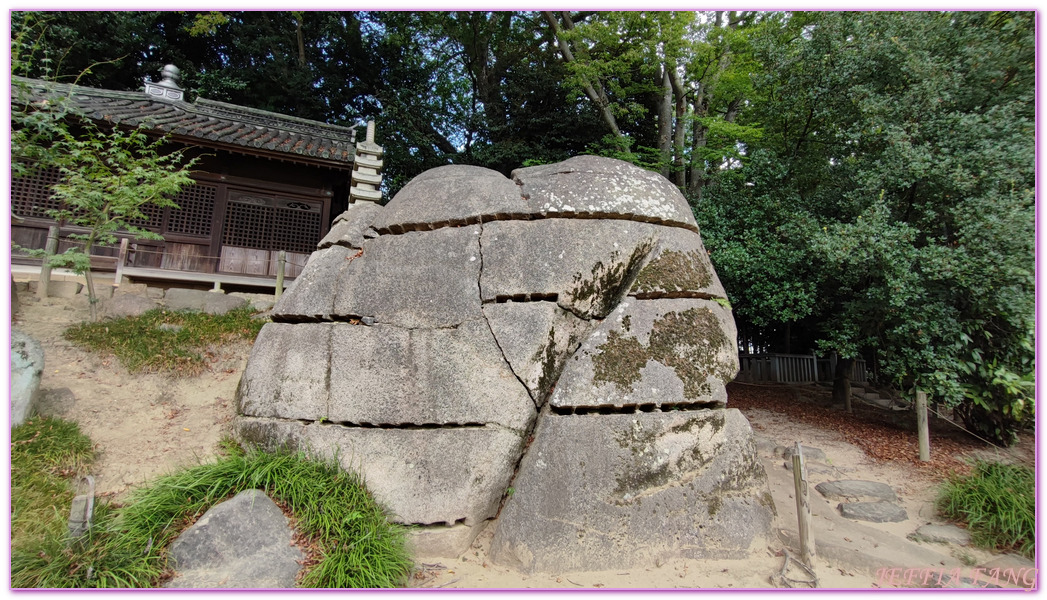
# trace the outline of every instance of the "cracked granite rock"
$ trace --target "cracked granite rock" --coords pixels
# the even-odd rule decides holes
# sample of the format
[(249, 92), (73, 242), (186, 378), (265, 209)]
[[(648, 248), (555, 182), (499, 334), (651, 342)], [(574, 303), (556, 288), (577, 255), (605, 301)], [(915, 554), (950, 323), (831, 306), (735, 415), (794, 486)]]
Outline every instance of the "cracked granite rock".
[[(239, 435), (264, 447), (296, 447), (339, 460), (344, 468), (357, 470), (397, 522), (415, 525), (414, 550), (425, 555), (455, 555), (466, 550), (483, 526), (502, 510), (495, 539), (496, 560), (530, 571), (563, 567), (612, 568), (680, 556), (715, 556), (742, 552), (768, 532), (771, 511), (747, 421), (736, 411), (725, 410), (724, 384), (738, 371), (736, 333), (723, 288), (708, 258), (686, 199), (662, 176), (614, 159), (582, 156), (559, 163), (515, 170), (510, 178), (481, 167), (451, 165), (429, 170), (408, 183), (387, 206), (354, 204), (335, 223), (259, 335), (237, 392)], [(636, 543), (658, 551), (636, 552)]]

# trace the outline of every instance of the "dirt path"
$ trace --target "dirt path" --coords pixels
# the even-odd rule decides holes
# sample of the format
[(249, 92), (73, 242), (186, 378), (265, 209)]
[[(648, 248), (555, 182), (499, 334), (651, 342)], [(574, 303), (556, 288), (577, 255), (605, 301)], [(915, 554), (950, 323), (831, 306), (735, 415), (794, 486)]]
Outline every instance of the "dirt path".
[[(39, 412), (78, 422), (95, 443), (98, 457), (93, 469), (97, 493), (120, 499), (130, 489), (171, 470), (210, 458), (222, 437), (228, 433), (235, 412), (234, 393), (250, 349), (247, 344), (222, 349), (208, 372), (188, 380), (157, 375), (129, 375), (115, 360), (82, 352), (61, 337), (65, 328), (89, 317), (83, 298), (38, 300), (24, 291), (13, 325), (40, 341), (46, 353)], [(815, 520), (823, 539), (876, 560), (915, 551), (904, 537), (920, 525), (934, 521), (933, 496), (942, 471), (954, 463), (944, 458), (930, 468), (899, 457), (915, 435), (884, 425), (881, 414), (862, 414), (845, 418), (826, 405), (826, 396), (815, 388), (798, 392), (785, 388), (772, 392), (732, 384), (729, 405), (741, 409), (753, 426), (778, 510), (776, 529), (795, 529), (795, 507), (788, 473), (782, 468), (781, 447), (798, 442), (823, 449), (830, 458), (828, 478), (877, 480), (893, 486), (910, 518), (902, 523), (851, 527), (822, 499)], [(756, 545), (747, 560), (680, 560), (649, 568), (599, 572), (524, 575), (489, 563), (486, 558), (493, 528), (492, 522), (465, 555), (458, 557), (421, 557), (411, 584), (417, 587), (492, 588), (766, 588), (783, 563), (783, 543), (775, 536)], [(816, 566), (822, 588), (875, 588), (883, 583), (863, 564), (819, 557)], [(984, 563), (994, 557), (971, 549), (956, 550), (927, 548), (929, 558), (944, 552), (942, 564)], [(976, 452), (978, 446), (958, 442), (940, 430), (935, 437), (945, 448), (938, 456)], [(1034, 459), (1030, 440), (1008, 455), (1028, 463)]]
[(62, 338), (62, 332), (71, 325), (89, 319), (89, 311), (83, 297), (70, 300), (53, 298), (38, 300), (28, 293), (22, 293), (20, 306), (12, 324), (39, 341), (45, 352), (45, 367), (41, 382), (41, 397), (37, 408), (40, 414), (56, 416), (79, 423), (82, 431), (94, 441), (97, 456), (93, 471), (97, 494), (120, 498), (127, 490), (159, 475), (212, 456), (217, 443), (230, 431), (229, 425), (235, 412), (234, 394), (250, 348), (247, 344), (224, 348), (208, 372), (194, 378), (177, 379), (155, 374), (130, 374), (113, 358), (86, 353)]

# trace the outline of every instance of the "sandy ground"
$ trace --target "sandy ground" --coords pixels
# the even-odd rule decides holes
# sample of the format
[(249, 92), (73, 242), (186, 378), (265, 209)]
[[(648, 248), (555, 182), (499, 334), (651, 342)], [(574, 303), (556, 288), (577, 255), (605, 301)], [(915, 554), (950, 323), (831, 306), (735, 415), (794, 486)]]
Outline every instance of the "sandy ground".
[[(130, 375), (113, 359), (80, 351), (62, 338), (62, 330), (89, 317), (85, 298), (37, 300), (24, 290), (12, 324), (40, 341), (46, 353), (39, 412), (76, 421), (96, 445), (97, 459), (93, 469), (97, 493), (119, 501), (129, 490), (161, 474), (213, 457), (216, 444), (228, 433), (235, 410), (234, 394), (250, 348), (245, 344), (220, 350), (207, 373), (188, 379), (173, 379), (160, 375)], [(932, 503), (936, 478), (901, 464), (876, 462), (837, 432), (797, 422), (769, 410), (751, 409), (744, 411), (753, 426), (778, 510), (776, 529), (795, 537), (795, 502), (792, 495), (792, 475), (782, 467), (781, 448), (799, 442), (825, 450), (830, 463), (811, 476), (811, 486), (825, 479), (867, 479), (892, 484), (911, 519), (902, 523), (852, 527), (835, 514), (833, 504), (813, 494), (814, 525), (825, 540), (866, 553), (884, 552), (885, 560), (911, 548), (893, 547), (921, 524), (936, 521)], [(762, 589), (772, 587), (771, 577), (783, 568), (785, 544), (775, 535), (755, 543), (747, 560), (679, 560), (648, 568), (598, 572), (526, 575), (489, 563), (486, 557), (493, 529), (491, 521), (467, 553), (459, 557), (419, 557), (411, 585), (426, 588), (561, 588), (573, 589), (706, 588)], [(821, 588), (865, 589), (888, 586), (864, 565), (818, 556), (815, 565)], [(962, 554), (946, 549), (928, 549), (916, 558), (945, 566), (988, 561), (993, 556), (966, 548)], [(792, 568), (787, 575), (801, 580), (807, 576)]]
[(235, 411), (234, 394), (250, 348), (247, 343), (222, 349), (210, 366), (210, 371), (199, 377), (179, 379), (153, 374), (130, 375), (114, 358), (84, 352), (62, 338), (62, 332), (71, 325), (90, 319), (86, 297), (69, 300), (54, 298), (39, 300), (23, 291), (19, 310), (14, 316), (13, 325), (39, 341), (45, 352), (45, 367), (41, 382), (41, 395), (37, 409), (40, 414), (56, 416), (79, 423), (82, 431), (95, 442), (96, 460), (93, 471), (97, 495), (120, 498), (131, 488), (157, 476), (213, 456), (216, 445), (230, 431), (230, 423)]

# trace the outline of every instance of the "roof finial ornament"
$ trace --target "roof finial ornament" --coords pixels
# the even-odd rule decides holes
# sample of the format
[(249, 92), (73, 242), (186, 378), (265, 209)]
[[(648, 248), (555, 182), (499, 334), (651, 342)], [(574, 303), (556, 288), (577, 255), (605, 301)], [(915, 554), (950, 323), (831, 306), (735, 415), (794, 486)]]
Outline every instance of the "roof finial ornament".
[(167, 64), (161, 70), (161, 75), (162, 81), (159, 83), (168, 85), (170, 87), (179, 87), (180, 77), (180, 70), (175, 65)]
[(180, 101), (184, 100), (184, 90), (179, 86), (180, 76), (180, 71), (175, 65), (167, 64), (161, 70), (161, 81), (155, 83), (151, 82), (147, 79), (145, 82), (145, 93), (158, 99), (174, 101)]

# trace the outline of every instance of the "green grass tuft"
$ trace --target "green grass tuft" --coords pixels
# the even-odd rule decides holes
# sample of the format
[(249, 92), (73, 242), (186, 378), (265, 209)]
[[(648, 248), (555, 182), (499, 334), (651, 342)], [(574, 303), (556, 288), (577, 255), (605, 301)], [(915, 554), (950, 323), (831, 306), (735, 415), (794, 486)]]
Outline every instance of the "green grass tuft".
[(937, 499), (937, 505), (940, 512), (945, 517), (966, 523), (975, 545), (985, 548), (1019, 552), (1025, 556), (1032, 557), (1035, 549), (1035, 478), (1033, 470), (1027, 467), (978, 461), (970, 475), (953, 477), (943, 484)]
[[(297, 528), (319, 552), (322, 560), (307, 571), (300, 585), (307, 587), (340, 588), (379, 588), (404, 586), (413, 563), (405, 547), (405, 528), (389, 523), (382, 508), (375, 502), (357, 475), (341, 471), (335, 463), (314, 461), (299, 453), (269, 453), (243, 449), (226, 440), (222, 446), (227, 455), (214, 462), (167, 475), (130, 494), (125, 507), (97, 506), (94, 528), (67, 548), (64, 528), (71, 495), (68, 491), (58, 504), (51, 498), (37, 498), (36, 503), (44, 513), (53, 512), (54, 525), (25, 544), (13, 538), (12, 587), (157, 587), (167, 574), (166, 548), (184, 529), (214, 505), (246, 489), (260, 489), (289, 508), (297, 521)], [(18, 441), (31, 434), (22, 433)], [(15, 497), (21, 494), (16, 484)]]
[(206, 368), (205, 355), (210, 347), (238, 340), (254, 341), (264, 322), (253, 318), (251, 308), (241, 308), (219, 315), (185, 311), (152, 310), (138, 317), (130, 317), (99, 322), (85, 322), (66, 329), (65, 337), (82, 348), (115, 355), (129, 372), (162, 372), (180, 375), (197, 375)]
[[(76, 424), (57, 419), (36, 417), (11, 430), (11, 508), (12, 587), (53, 587), (54, 576), (62, 576), (51, 568), (60, 562), (64, 552), (68, 514), (74, 494), (70, 479), (84, 473), (93, 458), (92, 444), (89, 438), (82, 434)], [(24, 567), (30, 564), (35, 565), (31, 570)]]

